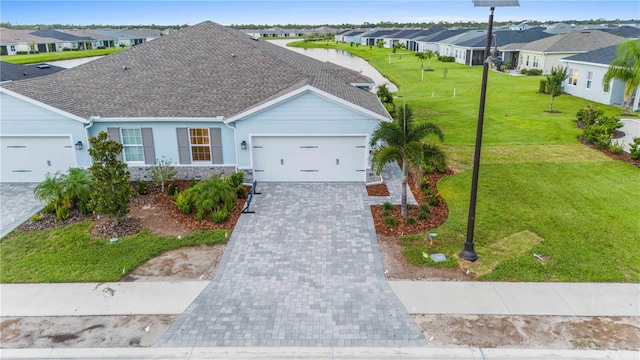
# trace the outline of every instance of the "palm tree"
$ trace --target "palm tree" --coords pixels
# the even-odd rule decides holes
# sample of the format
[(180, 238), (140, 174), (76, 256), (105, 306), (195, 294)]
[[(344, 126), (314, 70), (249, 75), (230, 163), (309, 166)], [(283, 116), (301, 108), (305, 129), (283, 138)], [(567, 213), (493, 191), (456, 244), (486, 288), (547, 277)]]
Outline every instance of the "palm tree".
[[(378, 98), (379, 98), (382, 103), (386, 105), (388, 111), (391, 110), (391, 111), (395, 110), (395, 106), (393, 97), (392, 93), (388, 90), (387, 85), (386, 83), (378, 87), (376, 94)], [(391, 109), (388, 108), (391, 107)]]
[(609, 90), (611, 80), (618, 79), (625, 82), (625, 89), (624, 93), (625, 105), (625, 115), (630, 114), (632, 96), (636, 90), (640, 85), (640, 43), (636, 40), (627, 40), (619, 45), (617, 49), (618, 58), (611, 62), (610, 66), (603, 79), (605, 92)]
[(383, 48), (385, 44), (385, 41), (386, 40), (382, 39), (378, 41), (377, 46), (379, 50)]
[(414, 123), (411, 108), (405, 104), (398, 110), (397, 119), (392, 122), (381, 122), (372, 134), (370, 143), (371, 147), (375, 149), (372, 153), (373, 170), (379, 175), (386, 164), (398, 161), (402, 161), (402, 183), (401, 216), (407, 217), (407, 189), (408, 167), (422, 162), (422, 159), (417, 156), (421, 151), (423, 139), (427, 136), (433, 134), (437, 135), (441, 142), (444, 140), (444, 136), (439, 127), (432, 123), (428, 122)]
[(421, 64), (421, 70), (423, 67), (423, 62), (426, 57), (424, 52), (417, 52), (416, 55), (420, 60)]
[(427, 60), (428, 61), (427, 70), (431, 70), (430, 63), (431, 58), (435, 57), (436, 53), (432, 50), (427, 50), (423, 53), (424, 55), (424, 56)]

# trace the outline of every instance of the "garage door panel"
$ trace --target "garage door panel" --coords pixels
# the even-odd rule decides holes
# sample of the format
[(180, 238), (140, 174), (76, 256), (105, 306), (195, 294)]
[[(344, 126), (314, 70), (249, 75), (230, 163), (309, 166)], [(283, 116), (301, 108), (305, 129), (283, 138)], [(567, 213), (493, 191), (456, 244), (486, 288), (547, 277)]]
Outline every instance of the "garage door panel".
[(252, 138), (252, 155), (255, 180), (264, 181), (364, 181), (365, 177), (366, 151), (366, 136), (322, 136), (316, 137), (286, 136), (261, 136)]
[(7, 182), (39, 182), (45, 179), (47, 173), (54, 173), (58, 171), (66, 171), (70, 167), (76, 166), (75, 159), (74, 148), (69, 137), (63, 137), (52, 136), (50, 137), (1, 137), (0, 140), (0, 181)]

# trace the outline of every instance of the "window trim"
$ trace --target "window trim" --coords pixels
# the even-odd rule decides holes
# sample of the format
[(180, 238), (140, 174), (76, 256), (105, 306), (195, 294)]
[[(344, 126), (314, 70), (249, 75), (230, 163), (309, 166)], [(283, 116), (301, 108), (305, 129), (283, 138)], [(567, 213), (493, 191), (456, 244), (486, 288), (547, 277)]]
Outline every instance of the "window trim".
[[(211, 138), (210, 129), (206, 127), (202, 128), (188, 128), (188, 133), (190, 158), (191, 162), (196, 164), (201, 163), (205, 163), (210, 164), (213, 158), (211, 150)], [(208, 148), (209, 160), (194, 160), (194, 154), (193, 147), (205, 147), (205, 144), (195, 144), (192, 142), (193, 136), (191, 132), (193, 130), (206, 130), (206, 136), (207, 142), (206, 147)]]
[(590, 90), (592, 89), (593, 77), (593, 72), (591, 71), (587, 71), (587, 75), (586, 79), (587, 79), (585, 87), (586, 89)]
[(567, 78), (567, 85), (572, 86), (577, 86), (578, 81), (579, 77), (579, 70), (577, 69), (569, 69), (569, 75)]
[[(121, 143), (123, 147), (122, 154), (123, 161), (126, 163), (137, 164), (146, 164), (145, 159), (144, 144), (142, 132), (142, 128), (120, 128), (120, 138), (122, 139), (122, 143)], [(140, 144), (125, 144), (125, 137), (123, 132), (131, 130), (137, 130), (139, 135), (140, 140)], [(140, 147), (140, 152), (142, 156), (142, 160), (127, 160), (127, 155), (126, 148), (132, 148), (135, 147)]]

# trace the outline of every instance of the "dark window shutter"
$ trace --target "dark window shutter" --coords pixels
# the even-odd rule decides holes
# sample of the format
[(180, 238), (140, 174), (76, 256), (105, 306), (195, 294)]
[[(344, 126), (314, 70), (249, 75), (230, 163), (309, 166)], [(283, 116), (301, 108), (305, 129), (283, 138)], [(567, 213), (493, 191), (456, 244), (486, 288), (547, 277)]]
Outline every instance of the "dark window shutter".
[(222, 151), (222, 147), (221, 128), (210, 128), (210, 141), (212, 160), (212, 164), (223, 164)]
[(179, 164), (190, 164), (191, 162), (189, 144), (189, 137), (187, 128), (176, 128), (177, 137), (177, 141), (179, 154)]
[(153, 139), (152, 128), (141, 128), (141, 132), (143, 148), (143, 152), (145, 161), (145, 164), (156, 164), (155, 158), (155, 154), (154, 150)]
[[(119, 128), (107, 128), (107, 132), (109, 136), (110, 139), (117, 142), (121, 144), (120, 133)], [(121, 152), (118, 157), (118, 160), (123, 161), (123, 157)]]

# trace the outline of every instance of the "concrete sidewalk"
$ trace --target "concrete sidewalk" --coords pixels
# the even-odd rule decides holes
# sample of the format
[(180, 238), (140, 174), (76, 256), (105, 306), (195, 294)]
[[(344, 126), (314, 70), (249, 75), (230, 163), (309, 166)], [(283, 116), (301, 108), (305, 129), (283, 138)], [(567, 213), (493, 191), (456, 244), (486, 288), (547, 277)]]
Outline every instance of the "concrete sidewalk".
[(210, 282), (208, 281), (183, 281), (179, 282), (125, 282), (103, 283), (70, 283), (48, 284), (0, 284), (0, 315), (4, 317), (13, 316), (87, 316), (110, 315), (140, 315), (151, 314), (155, 315), (174, 314), (181, 314)]
[(467, 282), (389, 281), (390, 285), (410, 314), (473, 314), (504, 315), (599, 316), (640, 316), (640, 284), (612, 283), (516, 283), (494, 282)]
[[(388, 281), (390, 286), (410, 314), (464, 314), (519, 315), (587, 316), (640, 316), (640, 284), (608, 283), (510, 283), (476, 282)], [(0, 284), (0, 316), (80, 316), (105, 315), (181, 314), (210, 282), (207, 281), (183, 281), (179, 282), (125, 282), (103, 283), (25, 284)]]
[(0, 349), (0, 358), (5, 359), (271, 359), (275, 360), (290, 359), (339, 360), (337, 359), (364, 360), (386, 359), (391, 360), (468, 359), (497, 360), (525, 359), (536, 360), (556, 359), (573, 360), (596, 360), (605, 359), (638, 360), (640, 352), (634, 351), (602, 350), (518, 349), (474, 348), (384, 348), (320, 347), (307, 348), (303, 347), (292, 348), (266, 347), (257, 348), (206, 347), (185, 347), (181, 348), (66, 348), (44, 349)]

